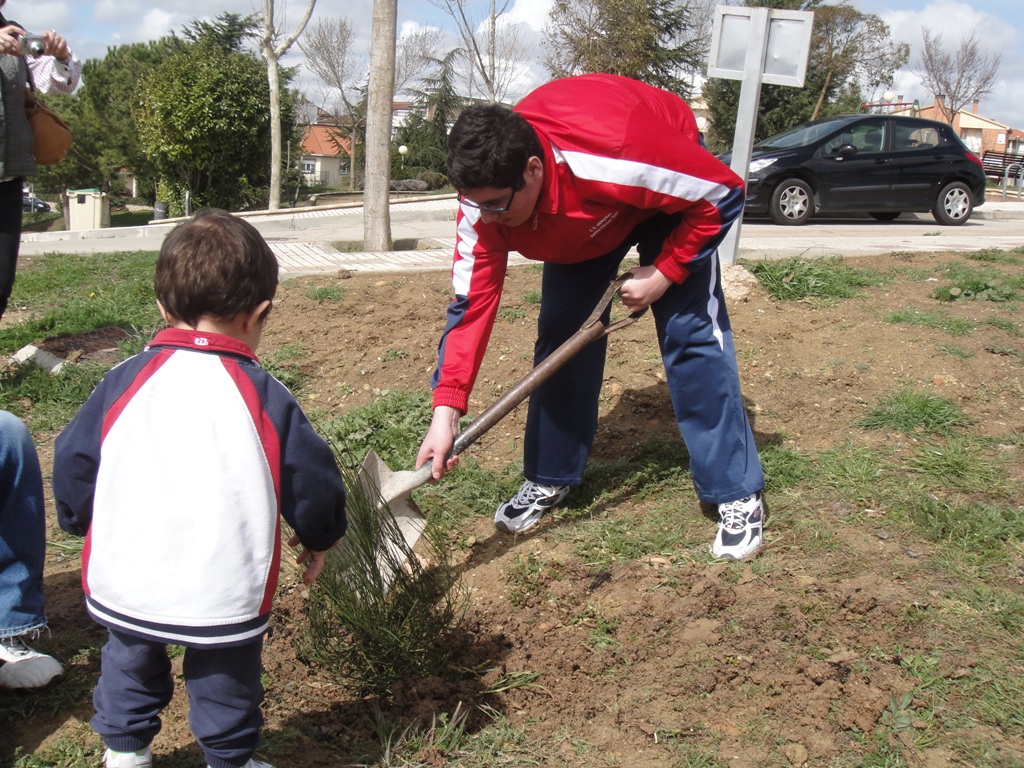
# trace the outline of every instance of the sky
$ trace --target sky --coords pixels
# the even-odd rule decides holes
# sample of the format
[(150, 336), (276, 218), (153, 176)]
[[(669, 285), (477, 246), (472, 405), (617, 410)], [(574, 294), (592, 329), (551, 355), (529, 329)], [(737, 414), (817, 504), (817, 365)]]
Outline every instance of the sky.
[[(1024, 132), (1024, 15), (1020, 11), (1020, 0), (861, 0), (849, 0), (861, 12), (877, 14), (889, 25), (892, 37), (911, 46), (910, 64), (898, 73), (891, 86), (893, 92), (908, 101), (919, 99), (922, 105), (931, 103), (934, 97), (923, 89), (914, 70), (919, 68), (923, 26), (942, 35), (945, 45), (954, 51), (964, 35), (975, 29), (988, 54), (1000, 53), (1001, 64), (992, 93), (981, 100), (978, 113)], [(212, 19), (224, 11), (245, 15), (263, 10), (261, 0), (9, 0), (4, 7), (4, 15), (18, 20), (30, 31), (54, 29), (65, 37), (80, 59), (102, 58), (110, 46), (156, 39), (196, 19)], [(366, 51), (372, 16), (372, 0), (317, 0), (313, 20), (346, 15), (354, 26)], [(450, 20), (428, 0), (399, 0), (398, 21), (400, 31), (421, 26), (452, 27)], [(513, 0), (512, 18), (525, 22), (533, 33), (536, 47), (551, 0)], [(281, 28), (291, 31), (305, 8), (305, 0), (276, 0), (278, 13), (287, 13)], [(519, 83), (520, 96), (545, 79), (538, 64)], [(295, 45), (283, 63), (302, 66), (301, 51)], [(311, 75), (303, 73), (299, 79), (299, 87), (315, 88)]]

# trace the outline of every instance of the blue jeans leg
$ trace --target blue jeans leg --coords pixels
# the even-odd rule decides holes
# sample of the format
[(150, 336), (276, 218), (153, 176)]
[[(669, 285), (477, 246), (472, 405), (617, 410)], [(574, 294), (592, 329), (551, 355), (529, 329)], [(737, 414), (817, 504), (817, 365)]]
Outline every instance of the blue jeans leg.
[(42, 479), (38, 456), (27, 427), (16, 416), (0, 410), (0, 637), (18, 636), (45, 626), (43, 587), (43, 571), (45, 555), (45, 512)]
[[(547, 485), (580, 485), (596, 431), (607, 343), (607, 338), (600, 338), (579, 351), (532, 393), (529, 402), (524, 442), (524, 475), (527, 480)], [(570, 265), (546, 263), (543, 270), (541, 303), (534, 357), (535, 366), (543, 361), (564, 342), (580, 329), (608, 287), (631, 244), (626, 243), (618, 249), (597, 259)], [(603, 314), (606, 321), (610, 310)]]

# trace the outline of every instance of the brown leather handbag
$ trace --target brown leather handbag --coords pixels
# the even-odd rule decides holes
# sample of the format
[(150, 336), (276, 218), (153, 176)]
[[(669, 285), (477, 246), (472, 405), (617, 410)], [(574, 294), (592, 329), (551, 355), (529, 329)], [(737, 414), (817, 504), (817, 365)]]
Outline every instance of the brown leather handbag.
[(40, 100), (36, 94), (30, 72), (25, 98), (25, 106), (33, 141), (32, 152), (38, 164), (49, 165), (58, 163), (69, 152), (73, 139), (72, 132), (65, 122)]

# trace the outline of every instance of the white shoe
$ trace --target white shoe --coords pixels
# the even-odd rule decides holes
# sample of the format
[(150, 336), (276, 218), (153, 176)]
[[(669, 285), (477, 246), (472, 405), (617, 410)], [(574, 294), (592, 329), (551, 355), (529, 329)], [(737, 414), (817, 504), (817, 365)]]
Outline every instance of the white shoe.
[(500, 505), (495, 513), (495, 525), (499, 530), (509, 533), (521, 533), (531, 528), (539, 522), (544, 512), (556, 506), (563, 501), (571, 489), (571, 486), (545, 486), (526, 480), (512, 499)]
[(105, 768), (151, 768), (152, 764), (152, 759), (151, 748), (147, 746), (144, 750), (137, 752), (119, 752), (107, 748), (104, 758), (105, 762)]
[(738, 560), (744, 560), (753, 556), (759, 549), (763, 541), (764, 502), (762, 494), (759, 492), (731, 502), (719, 504), (718, 509), (720, 521), (716, 538), (710, 549), (715, 558)]
[(64, 673), (63, 666), (52, 657), (36, 651), (26, 644), (19, 635), (15, 637), (0, 638), (0, 688), (20, 690), (40, 689), (61, 678)]

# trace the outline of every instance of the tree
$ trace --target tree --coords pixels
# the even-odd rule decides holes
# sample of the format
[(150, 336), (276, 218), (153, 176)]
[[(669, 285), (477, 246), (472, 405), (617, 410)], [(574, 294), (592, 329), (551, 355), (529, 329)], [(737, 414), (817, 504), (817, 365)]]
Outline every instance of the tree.
[(403, 33), (398, 39), (396, 56), (395, 94), (417, 90), (425, 71), (436, 63), (440, 57), (444, 33), (439, 29), (431, 27), (420, 27), (412, 31)]
[(142, 148), (133, 115), (140, 83), (164, 61), (187, 50), (190, 44), (172, 34), (156, 41), (111, 47), (103, 59), (89, 59), (83, 63), (83, 86), (73, 96), (79, 101), (67, 117), (75, 135), (75, 142), (67, 160), (41, 173), (49, 186), (100, 186), (103, 182), (114, 179), (122, 169), (129, 169), (141, 186), (147, 199), (155, 194), (158, 170), (153, 160)]
[[(313, 73), (325, 88), (324, 101), (334, 101), (328, 109), (339, 122), (335, 144), (350, 156), (349, 190), (354, 190), (357, 176), (356, 149), (361, 144), (365, 125), (365, 105), (360, 110), (359, 103), (365, 100), (365, 89), (357, 81), (357, 59), (353, 50), (354, 30), (350, 21), (342, 16), (327, 20), (319, 19), (299, 45), (306, 56), (306, 61)], [(360, 71), (359, 78), (364, 77)]]
[(810, 119), (816, 119), (820, 114), (825, 100), (834, 81), (842, 77), (870, 90), (890, 82), (895, 72), (909, 60), (909, 45), (891, 40), (889, 27), (876, 15), (862, 13), (847, 5), (822, 5), (816, 9), (814, 23), (817, 42), (813, 49), (812, 65), (824, 74), (817, 101)]
[(463, 45), (463, 53), (469, 66), (467, 74), (466, 90), (470, 96), (480, 93), (490, 103), (504, 100), (527, 58), (521, 23), (508, 23), (502, 17), (510, 10), (511, 0), (430, 0), (433, 4), (448, 14), (454, 22)]
[(699, 47), (695, 40), (685, 34), (688, 24), (687, 9), (671, 0), (554, 0), (546, 30), (547, 68), (554, 78), (590, 72), (605, 72), (630, 77), (687, 96), (690, 86), (680, 78), (681, 72), (698, 69), (697, 54)]
[(285, 55), (304, 30), (312, 14), (316, 0), (308, 0), (305, 13), (293, 32), (284, 39), (279, 41), (280, 34), (275, 23), (275, 0), (263, 0), (263, 33), (261, 41), (261, 52), (266, 63), (266, 69), (270, 98), (269, 104), (271, 135), (270, 183), (268, 209), (275, 210), (280, 209), (281, 183), (282, 135), (281, 84), (280, 58)]
[(952, 123), (954, 117), (961, 109), (991, 93), (1001, 60), (1001, 53), (984, 54), (975, 31), (963, 35), (955, 54), (944, 50), (942, 35), (924, 27), (920, 75), (925, 86), (939, 99), (947, 121)]
[(264, 68), (256, 58), (247, 54), (227, 52), (212, 46), (176, 54), (152, 70), (140, 82), (132, 118), (138, 132), (141, 150), (153, 160), (165, 181), (164, 187), (174, 196), (169, 201), (176, 212), (182, 212), (181, 199), (187, 190), (196, 204), (235, 209), (251, 206), (262, 200), (262, 187), (268, 182), (268, 169), (265, 160), (270, 150), (270, 96)]
[(408, 147), (408, 165), (399, 165), (405, 178), (411, 177), (422, 171), (429, 171), (446, 175), (448, 126), (454, 122), (464, 102), (457, 92), (455, 84), (456, 68), (460, 54), (456, 48), (441, 60), (434, 61), (437, 71), (435, 76), (426, 80), (424, 91), (419, 93), (419, 102), (426, 107), (427, 119), (414, 113), (410, 115), (396, 133), (395, 143)]
[(371, 251), (392, 249), (390, 219), (390, 158), (395, 72), (395, 45), (397, 25), (397, 0), (374, 0), (371, 36), (371, 63), (368, 90), (366, 139), (366, 177), (364, 191), (364, 248)]

